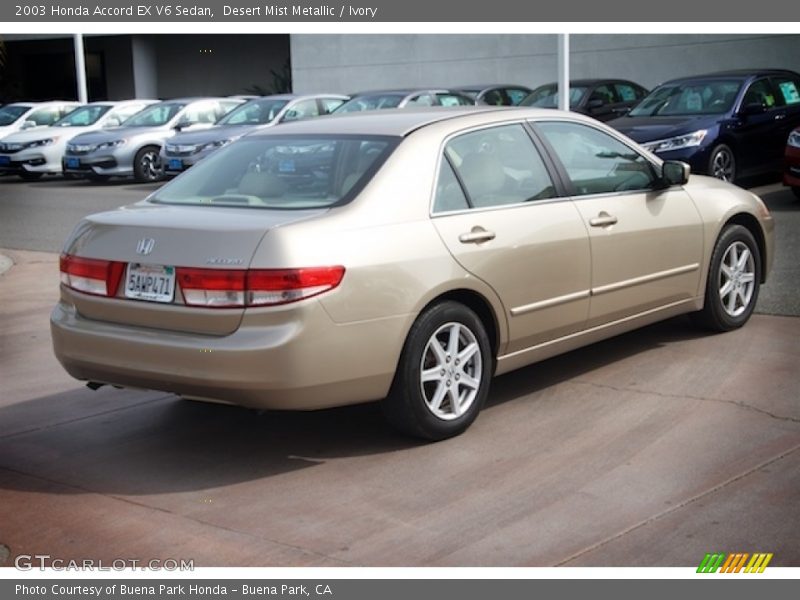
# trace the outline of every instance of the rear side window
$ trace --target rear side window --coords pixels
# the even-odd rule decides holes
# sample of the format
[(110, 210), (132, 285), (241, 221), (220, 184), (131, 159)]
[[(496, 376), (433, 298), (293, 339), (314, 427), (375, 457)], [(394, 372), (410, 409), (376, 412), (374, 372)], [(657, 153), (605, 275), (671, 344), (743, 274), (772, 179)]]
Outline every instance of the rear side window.
[(29, 115), (27, 116), (26, 120), (34, 122), (37, 126), (47, 125), (51, 125), (68, 113), (74, 108), (72, 107), (49, 107), (34, 111)]
[(800, 81), (794, 78), (780, 77), (776, 77), (774, 80), (775, 83), (784, 105), (795, 105), (800, 104)]
[(592, 127), (577, 123), (559, 122), (541, 122), (536, 125), (553, 148), (564, 167), (575, 189), (576, 195), (584, 195), (650, 189), (657, 179), (652, 165), (641, 155), (615, 138)]
[(219, 150), (203, 161), (203, 168), (191, 169), (159, 190), (152, 201), (160, 203), (235, 206), (297, 210), (302, 209), (328, 207), (346, 199), (375, 172), (398, 142), (397, 138), (380, 136), (264, 136), (239, 140)]
[[(555, 197), (555, 191), (552, 181), (536, 148), (522, 125), (516, 124), (488, 128), (458, 136), (446, 144), (444, 166), (447, 161), (455, 169), (468, 205), (473, 208), (481, 208), (514, 204)], [(457, 203), (455, 192), (445, 195), (444, 190), (441, 197), (437, 196), (434, 206), (451, 206)], [(452, 184), (452, 180), (441, 180), (447, 174), (440, 176), (440, 184)]]
[(319, 116), (319, 111), (316, 99), (311, 99), (298, 102), (289, 108), (286, 112), (283, 118), (283, 121), (288, 121), (299, 120)]

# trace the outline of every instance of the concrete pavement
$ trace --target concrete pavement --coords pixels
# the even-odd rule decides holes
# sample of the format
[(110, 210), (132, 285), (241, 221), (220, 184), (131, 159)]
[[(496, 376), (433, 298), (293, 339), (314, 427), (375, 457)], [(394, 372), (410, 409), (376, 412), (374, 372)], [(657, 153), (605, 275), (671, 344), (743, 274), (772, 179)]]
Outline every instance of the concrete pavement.
[(680, 317), (496, 378), (486, 409), (465, 436), (437, 444), (423, 444), (394, 434), (371, 405), (311, 413), (260, 413), (238, 408), (185, 402), (163, 393), (108, 389), (92, 392), (64, 374), (51, 354), (47, 317), (57, 295), (57, 255), (5, 250), (16, 265), (0, 277), (0, 526), (0, 544), (9, 547), (8, 565), (17, 554), (46, 553), (58, 558), (193, 558), (197, 566), (335, 566), (696, 565), (708, 551), (775, 552), (772, 564), (800, 566), (800, 374), (800, 318), (756, 315), (742, 331), (706, 336)]

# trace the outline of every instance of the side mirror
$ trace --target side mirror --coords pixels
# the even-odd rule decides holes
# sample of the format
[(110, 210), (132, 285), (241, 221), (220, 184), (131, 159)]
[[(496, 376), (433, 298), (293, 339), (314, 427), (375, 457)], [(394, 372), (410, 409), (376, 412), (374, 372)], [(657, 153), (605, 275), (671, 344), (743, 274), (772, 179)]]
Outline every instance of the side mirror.
[(760, 102), (752, 102), (742, 106), (739, 111), (739, 114), (743, 116), (748, 116), (761, 114), (765, 112), (766, 110), (765, 106)]
[(690, 166), (686, 163), (681, 161), (667, 160), (662, 164), (662, 180), (665, 186), (668, 187), (674, 185), (684, 185), (688, 183), (690, 172)]
[(21, 129), (28, 129), (33, 128), (38, 126), (36, 122), (32, 120), (27, 120), (23, 122)]
[(604, 104), (602, 99), (596, 98), (592, 98), (594, 99), (590, 99), (587, 103), (587, 108), (590, 110), (595, 110), (601, 108)]

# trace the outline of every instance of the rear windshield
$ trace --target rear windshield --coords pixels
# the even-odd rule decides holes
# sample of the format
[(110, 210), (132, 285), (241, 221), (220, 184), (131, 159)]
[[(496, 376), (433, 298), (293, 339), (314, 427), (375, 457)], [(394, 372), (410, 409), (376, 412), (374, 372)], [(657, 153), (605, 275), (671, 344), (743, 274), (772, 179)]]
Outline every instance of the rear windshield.
[(4, 107), (0, 108), (0, 126), (5, 126), (10, 125), (19, 119), (23, 115), (32, 108), (29, 106), (9, 105)]
[(218, 121), (216, 125), (256, 125), (269, 123), (277, 117), (281, 110), (289, 101), (285, 99), (280, 100), (270, 99), (254, 100), (238, 107)]
[(261, 136), (250, 138), (244, 138), (223, 148), (159, 190), (149, 201), (156, 203), (228, 206), (295, 210), (328, 207), (348, 202), (365, 184), (399, 142), (400, 138), (380, 136)]
[(694, 80), (683, 82), (665, 84), (656, 88), (627, 114), (632, 117), (651, 116), (670, 116), (726, 113), (732, 108), (742, 85), (742, 81), (710, 79), (712, 80)]

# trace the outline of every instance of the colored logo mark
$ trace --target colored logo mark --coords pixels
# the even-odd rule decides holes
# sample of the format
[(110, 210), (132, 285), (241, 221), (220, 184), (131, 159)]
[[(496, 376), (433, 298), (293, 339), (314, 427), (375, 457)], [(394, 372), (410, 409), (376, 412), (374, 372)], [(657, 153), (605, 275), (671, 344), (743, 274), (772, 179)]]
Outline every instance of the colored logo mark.
[(773, 553), (756, 553), (752, 554), (744, 553), (734, 553), (730, 554), (722, 553), (707, 553), (701, 562), (697, 569), (696, 573), (737, 573), (741, 572), (748, 573), (763, 573), (773, 556)]

